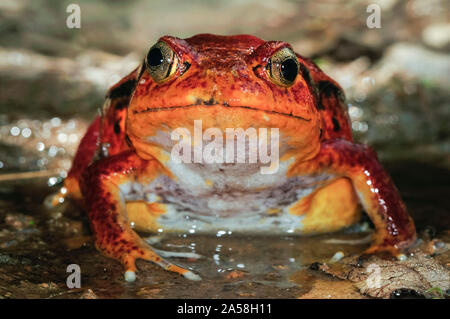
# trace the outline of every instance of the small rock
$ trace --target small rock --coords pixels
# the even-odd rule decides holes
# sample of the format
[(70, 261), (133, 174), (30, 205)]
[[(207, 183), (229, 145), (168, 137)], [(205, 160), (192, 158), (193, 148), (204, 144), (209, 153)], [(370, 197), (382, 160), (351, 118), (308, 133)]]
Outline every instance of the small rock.
[(65, 247), (70, 250), (78, 249), (82, 247), (84, 245), (92, 241), (92, 237), (90, 236), (77, 236), (73, 237), (67, 238), (62, 241)]
[(331, 258), (329, 262), (332, 263), (336, 262), (340, 260), (344, 257), (344, 253), (341, 251), (337, 251), (339, 252), (336, 252), (332, 258)]
[(274, 265), (273, 268), (279, 270), (287, 270), (289, 267), (286, 265)]
[(18, 214), (7, 214), (5, 218), (5, 222), (7, 226), (14, 230), (21, 231), (27, 228), (32, 228), (35, 224), (35, 222), (33, 218), (29, 216), (22, 214), (16, 213)]
[(56, 284), (53, 282), (49, 282), (51, 283), (44, 283), (38, 284), (38, 287), (44, 289), (53, 289), (53, 290), (58, 288)]
[(348, 257), (326, 267), (320, 265), (319, 269), (325, 273), (342, 280), (348, 280), (352, 281), (362, 294), (378, 298), (390, 298), (394, 292), (403, 289), (415, 290), (418, 294), (423, 294), (427, 290), (434, 287), (439, 287), (443, 292), (450, 288), (450, 271), (436, 260), (420, 251), (416, 251), (406, 260), (401, 262), (394, 260), (387, 260), (374, 256), (362, 261), (362, 263), (358, 261), (358, 257)]
[(245, 273), (242, 271), (236, 270), (234, 270), (230, 272), (224, 277), (227, 279), (232, 279), (241, 278), (245, 276)]
[(425, 43), (430, 46), (439, 49), (445, 48), (450, 45), (450, 24), (434, 24), (429, 26), (425, 28), (422, 34), (422, 38)]
[[(450, 69), (450, 56), (447, 54), (435, 52), (419, 45), (408, 43), (395, 43), (387, 49), (385, 54), (382, 59), (377, 64), (374, 68), (372, 75), (378, 85), (387, 83), (395, 75), (399, 75), (429, 81), (437, 86), (447, 89), (450, 84), (450, 79), (449, 75)], [(421, 60), (421, 64), (416, 62)]]
[(83, 225), (81, 221), (73, 220), (65, 217), (61, 217), (56, 219), (50, 220), (48, 223), (50, 232), (55, 232), (59, 234), (64, 237), (69, 237), (78, 236), (82, 235), (83, 231)]
[(81, 295), (80, 299), (98, 299), (98, 297), (91, 289), (87, 289), (87, 291), (86, 291)]

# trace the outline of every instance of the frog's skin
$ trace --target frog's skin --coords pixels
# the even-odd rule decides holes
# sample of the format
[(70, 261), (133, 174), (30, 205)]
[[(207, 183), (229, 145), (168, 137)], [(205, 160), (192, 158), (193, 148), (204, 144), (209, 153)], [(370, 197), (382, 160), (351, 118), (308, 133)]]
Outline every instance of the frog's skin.
[[(372, 244), (365, 253), (386, 252), (396, 255), (413, 243), (416, 237), (414, 224), (393, 182), (379, 162), (375, 152), (368, 147), (353, 142), (349, 119), (342, 89), (310, 60), (297, 54), (299, 72), (292, 85), (286, 86), (275, 83), (266, 67), (272, 55), (284, 48), (291, 48), (288, 43), (276, 41), (267, 42), (250, 35), (224, 36), (202, 34), (186, 39), (167, 36), (161, 38), (178, 60), (169, 78), (156, 82), (145, 62), (109, 90), (102, 114), (94, 120), (81, 142), (65, 184), (68, 195), (82, 201), (88, 213), (97, 248), (104, 254), (120, 261), (126, 269), (126, 280), (135, 280), (135, 260), (141, 258), (193, 279), (199, 279), (196, 275), (161, 258), (135, 231), (161, 232), (178, 231), (215, 232), (219, 230), (238, 232), (313, 234), (335, 231), (359, 221), (362, 206), (375, 226)], [(225, 128), (280, 128), (280, 165), (277, 173), (264, 175), (258, 170), (262, 164), (175, 164), (169, 155), (174, 144), (169, 133), (182, 126), (193, 132), (193, 120), (202, 120), (203, 131), (213, 126), (225, 132)]]

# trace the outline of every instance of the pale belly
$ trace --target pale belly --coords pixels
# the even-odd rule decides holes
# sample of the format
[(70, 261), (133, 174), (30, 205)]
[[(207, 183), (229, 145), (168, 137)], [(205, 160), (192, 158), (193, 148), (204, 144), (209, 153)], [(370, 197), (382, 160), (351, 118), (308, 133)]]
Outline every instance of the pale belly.
[(292, 161), (281, 162), (277, 173), (266, 175), (260, 174), (260, 164), (197, 164), (167, 165), (177, 179), (172, 179), (166, 176), (160, 176), (150, 183), (143, 185), (135, 182), (120, 185), (122, 199), (127, 202), (143, 200), (150, 203), (157, 203), (163, 205), (165, 213), (155, 216), (156, 231), (161, 232), (174, 231), (184, 233), (205, 233), (221, 235), (235, 233), (262, 233), (266, 234), (301, 233), (303, 216), (292, 214), (289, 210), (294, 204), (320, 187), (337, 178), (331, 175), (320, 174), (287, 178), (285, 173)]

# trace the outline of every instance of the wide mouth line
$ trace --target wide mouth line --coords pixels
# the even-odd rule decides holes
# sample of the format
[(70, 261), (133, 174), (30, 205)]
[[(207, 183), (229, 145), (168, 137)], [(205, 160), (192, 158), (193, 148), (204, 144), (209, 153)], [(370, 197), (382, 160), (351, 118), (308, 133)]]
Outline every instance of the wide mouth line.
[(224, 107), (233, 108), (242, 108), (256, 111), (260, 111), (273, 114), (285, 116), (298, 119), (305, 121), (311, 121), (311, 119), (306, 118), (298, 116), (291, 114), (275, 111), (258, 109), (254, 107), (246, 106), (231, 106), (227, 104), (213, 103), (215, 104), (208, 104), (202, 103), (204, 104), (194, 104), (182, 106), (159, 107), (155, 108), (151, 108), (149, 107), (143, 110), (136, 111), (134, 109), (133, 114), (139, 114), (153, 112), (163, 111), (167, 111), (177, 109), (183, 109), (195, 107), (209, 107), (219, 105)]

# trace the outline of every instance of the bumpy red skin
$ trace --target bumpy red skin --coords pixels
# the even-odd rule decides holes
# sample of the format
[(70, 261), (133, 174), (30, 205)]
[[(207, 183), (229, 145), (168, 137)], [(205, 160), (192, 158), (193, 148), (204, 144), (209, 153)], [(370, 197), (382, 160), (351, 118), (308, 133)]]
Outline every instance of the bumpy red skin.
[(113, 213), (118, 210), (117, 198), (104, 184), (109, 181), (112, 173), (127, 175), (141, 167), (144, 162), (134, 155), (133, 151), (124, 151), (118, 155), (104, 158), (102, 161), (98, 161), (92, 164), (83, 176), (82, 185), (89, 185), (90, 190), (95, 190), (95, 192), (91, 191), (84, 191), (83, 193), (87, 211), (88, 211), (93, 230), (95, 234), (105, 234), (105, 236), (96, 238), (99, 246), (104, 247), (104, 252), (108, 255), (119, 255), (123, 252), (128, 253), (135, 249), (142, 254), (136, 243), (123, 238), (124, 230), (117, 222), (117, 214)]
[[(102, 110), (102, 117), (98, 116), (89, 127), (85, 135), (81, 141), (73, 161), (72, 166), (65, 181), (65, 185), (68, 191), (75, 200), (82, 201), (82, 196), (80, 189), (80, 182), (81, 176), (85, 169), (98, 157), (104, 157), (100, 150), (103, 144), (106, 148), (109, 156), (117, 154), (129, 148), (125, 138), (125, 128), (126, 111), (129, 100), (129, 94), (110, 97), (110, 105), (106, 105)], [(136, 70), (121, 80), (109, 90), (108, 97), (116, 89), (120, 90), (123, 85), (134, 79)]]
[[(188, 72), (186, 64), (180, 64), (177, 77), (186, 72), (182, 80), (158, 84), (152, 81), (144, 66), (135, 70), (108, 91), (110, 104), (105, 107), (101, 124), (96, 119), (81, 143), (66, 183), (75, 193), (79, 182), (82, 194), (99, 250), (111, 257), (120, 260), (128, 270), (135, 270), (134, 258), (142, 258), (160, 263), (159, 257), (153, 256), (142, 241), (121, 218), (123, 206), (118, 200), (118, 185), (123, 178), (136, 179), (144, 171), (161, 169), (155, 161), (145, 160), (137, 155), (127, 135), (128, 130), (126, 118), (149, 108), (189, 106), (179, 93), (199, 88), (197, 104), (233, 106), (249, 105), (255, 101), (250, 99), (260, 96), (267, 100), (255, 106), (265, 111), (307, 118), (318, 117), (321, 130), (316, 155), (299, 162), (289, 170), (289, 175), (327, 172), (350, 178), (365, 208), (376, 227), (375, 241), (367, 252), (387, 251), (396, 254), (400, 250), (409, 246), (415, 239), (415, 227), (391, 179), (378, 161), (374, 151), (365, 146), (353, 143), (349, 119), (342, 91), (339, 85), (322, 72), (313, 62), (299, 55), (300, 73), (297, 84), (288, 89), (277, 86), (268, 79), (264, 68), (270, 57), (277, 50), (290, 45), (283, 42), (267, 42), (252, 36), (245, 35), (225, 37), (210, 35), (200, 35), (184, 40), (171, 37), (160, 38), (172, 47), (181, 61), (189, 61), (191, 66)], [(148, 105), (135, 105), (129, 110), (131, 95), (135, 99), (142, 98)], [(239, 75), (231, 84), (224, 79), (232, 69)], [(107, 157), (102, 158), (101, 151), (93, 152), (102, 145), (109, 145)], [(238, 59), (235, 55), (246, 50), (251, 53), (247, 60)], [(207, 68), (216, 70), (213, 84), (208, 76)], [(217, 96), (211, 86), (221, 87), (221, 95)], [(136, 85), (142, 77), (146, 79), (145, 85)], [(302, 105), (314, 105), (313, 111)], [(163, 266), (167, 269), (173, 266), (163, 262)], [(205, 55), (216, 58), (204, 59)], [(202, 58), (195, 52), (202, 52)], [(179, 268), (175, 272), (184, 273)]]
[(322, 141), (320, 153), (312, 160), (300, 163), (291, 170), (292, 175), (297, 171), (313, 173), (319, 171), (339, 174), (350, 178), (358, 192), (361, 201), (366, 202), (365, 205), (373, 208), (367, 212), (376, 226), (373, 245), (365, 252), (370, 253), (385, 251), (395, 255), (402, 249), (407, 248), (416, 238), (414, 223), (408, 214), (407, 209), (390, 177), (378, 161), (375, 151), (369, 147), (344, 140), (343, 139)]

